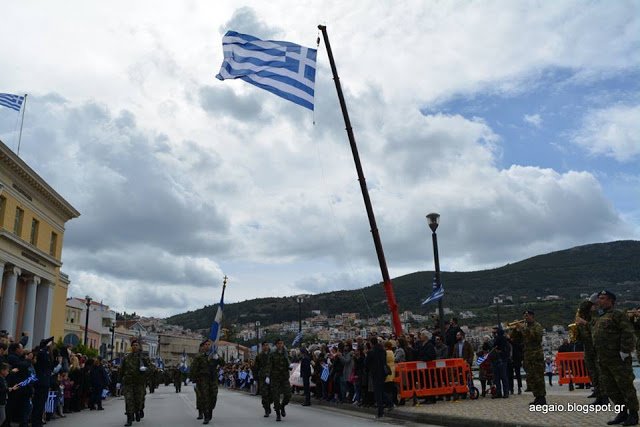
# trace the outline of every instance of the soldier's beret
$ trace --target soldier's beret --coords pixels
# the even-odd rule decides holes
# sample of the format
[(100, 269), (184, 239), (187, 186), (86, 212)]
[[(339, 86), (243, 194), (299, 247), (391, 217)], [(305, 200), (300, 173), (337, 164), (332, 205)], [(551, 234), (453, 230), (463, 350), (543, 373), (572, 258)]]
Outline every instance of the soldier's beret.
[(614, 301), (616, 300), (616, 296), (612, 292), (605, 290), (603, 290), (598, 293), (598, 296), (605, 295), (610, 298)]
[(535, 311), (530, 310), (526, 310), (523, 312), (523, 316), (524, 314), (535, 315), (534, 312)]
[(208, 338), (204, 340), (200, 343), (200, 345), (198, 346), (202, 347), (208, 342), (211, 340)]
[(263, 341), (261, 344), (263, 345), (268, 344), (268, 341)]
[(130, 340), (130, 345), (134, 345), (132, 344), (137, 343), (139, 344), (139, 341), (137, 337), (131, 337)]
[(588, 299), (591, 303), (596, 304), (598, 300), (598, 295), (600, 295), (596, 292), (597, 293), (593, 293)]

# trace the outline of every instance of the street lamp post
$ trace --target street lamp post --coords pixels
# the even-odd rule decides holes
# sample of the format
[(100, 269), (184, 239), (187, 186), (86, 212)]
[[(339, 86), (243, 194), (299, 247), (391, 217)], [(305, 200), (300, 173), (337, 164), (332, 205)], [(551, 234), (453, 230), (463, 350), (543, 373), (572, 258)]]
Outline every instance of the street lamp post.
[[(436, 213), (431, 213), (427, 215), (428, 224), (432, 232), (432, 237), (434, 256), (435, 268), (436, 284), (439, 289), (442, 285), (441, 282), (439, 261), (439, 257), (437, 239), (436, 229), (438, 228), (440, 215)], [(441, 297), (438, 302), (439, 322), (439, 326), (441, 334), (443, 341), (445, 336), (444, 324), (444, 320), (443, 297)]]
[(259, 329), (260, 325), (260, 321), (256, 321), (255, 323), (256, 333), (256, 354), (260, 353), (259, 352), (260, 342)]
[(298, 296), (296, 299), (298, 303), (299, 307), (299, 331), (297, 332), (301, 332), (302, 330), (302, 326), (301, 309), (301, 305), (304, 300), (305, 299), (301, 296)]
[(87, 347), (88, 341), (88, 335), (89, 327), (88, 329), (89, 321), (89, 316), (90, 306), (92, 299), (88, 296), (89, 295), (85, 296), (87, 311), (86, 316), (85, 329), (84, 342), (84, 346)]

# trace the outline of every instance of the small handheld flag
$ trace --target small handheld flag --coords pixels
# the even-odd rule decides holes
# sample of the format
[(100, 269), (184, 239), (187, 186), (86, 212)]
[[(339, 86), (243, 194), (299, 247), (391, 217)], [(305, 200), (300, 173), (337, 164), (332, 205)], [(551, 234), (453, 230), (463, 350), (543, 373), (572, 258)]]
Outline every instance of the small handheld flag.
[(300, 330), (294, 339), (291, 345), (292, 347), (296, 345), (301, 339), (303, 335), (303, 332), (301, 331)]
[(226, 288), (227, 276), (224, 276), (223, 281), (223, 288), (221, 297), (213, 324), (211, 329), (210, 338), (214, 343), (215, 348), (216, 350), (220, 337), (222, 321), (224, 302), (224, 293)]
[(325, 382), (328, 380), (329, 376), (329, 369), (328, 365), (325, 365), (321, 374), (321, 380)]
[(301, 46), (290, 42), (280, 41), (262, 40), (250, 35), (243, 34), (233, 31), (228, 31), (223, 38), (224, 59), (220, 71), (216, 76), (219, 80), (232, 79), (238, 78), (306, 108), (313, 110), (317, 50)]

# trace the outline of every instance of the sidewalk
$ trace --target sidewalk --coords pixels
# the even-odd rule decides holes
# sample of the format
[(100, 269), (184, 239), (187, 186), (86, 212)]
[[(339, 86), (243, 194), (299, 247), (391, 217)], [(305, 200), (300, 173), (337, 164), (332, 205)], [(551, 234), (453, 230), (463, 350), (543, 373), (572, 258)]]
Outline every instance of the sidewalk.
[[(568, 386), (549, 386), (547, 382), (547, 401), (546, 414), (542, 410), (530, 412), (529, 403), (534, 399), (531, 393), (516, 394), (506, 399), (479, 398), (475, 400), (466, 399), (453, 402), (440, 401), (436, 404), (429, 405), (411, 406), (411, 402), (385, 413), (385, 417), (402, 419), (410, 421), (448, 426), (460, 426), (469, 427), (473, 425), (492, 426), (555, 426), (564, 427), (572, 425), (589, 426), (606, 426), (607, 421), (613, 419), (616, 413), (612, 404), (608, 411), (597, 413), (585, 405), (594, 400), (586, 398), (592, 390), (577, 389), (572, 392), (568, 391)], [(372, 408), (363, 408), (347, 404), (339, 404), (340, 409), (369, 413), (374, 416), (376, 411)], [(335, 404), (312, 399), (312, 405), (319, 405), (337, 407)], [(303, 399), (301, 395), (293, 395), (292, 404), (302, 403)], [(636, 390), (640, 383), (636, 381)]]

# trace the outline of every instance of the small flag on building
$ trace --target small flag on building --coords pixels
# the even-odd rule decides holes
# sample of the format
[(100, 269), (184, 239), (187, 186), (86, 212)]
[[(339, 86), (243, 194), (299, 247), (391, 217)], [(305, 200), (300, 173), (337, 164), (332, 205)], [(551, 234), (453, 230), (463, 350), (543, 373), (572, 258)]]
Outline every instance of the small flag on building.
[(229, 31), (222, 37), (224, 58), (219, 74), (215, 77), (221, 80), (238, 78), (306, 108), (313, 110), (317, 50), (301, 46), (290, 42), (280, 41), (262, 40), (250, 35), (243, 34), (233, 31)]
[(291, 345), (292, 347), (296, 345), (296, 343), (297, 343), (302, 339), (303, 333), (302, 331), (299, 331), (297, 335), (295, 337)]
[(14, 110), (19, 112), (22, 106), (24, 100), (24, 96), (15, 95), (11, 94), (4, 93), (0, 93), (0, 105)]
[(436, 276), (434, 276), (432, 288), (433, 288), (432, 294), (423, 302), (422, 303), (423, 306), (433, 301), (435, 301), (439, 300), (443, 297), (444, 293), (444, 288), (442, 284), (438, 287), (437, 280)]

